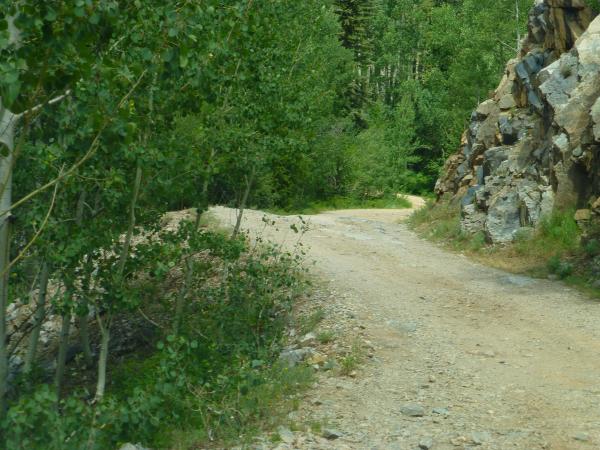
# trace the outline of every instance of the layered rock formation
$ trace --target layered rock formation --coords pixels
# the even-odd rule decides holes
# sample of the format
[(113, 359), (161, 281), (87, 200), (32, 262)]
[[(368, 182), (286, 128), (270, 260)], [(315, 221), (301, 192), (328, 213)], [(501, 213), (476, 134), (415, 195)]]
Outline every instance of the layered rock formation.
[(480, 104), (472, 115), (469, 128), (464, 133), (460, 151), (449, 158), (435, 188), (438, 197), (450, 194), (461, 202), (463, 230), (474, 233), (483, 231), (492, 242), (510, 242), (522, 228), (535, 227), (543, 217), (556, 209), (579, 209), (578, 217), (585, 221), (593, 216), (594, 211), (600, 214), (600, 50), (600, 20), (582, 0), (537, 0), (529, 15), (529, 32), (523, 43), (519, 57), (508, 62), (504, 76), (492, 98)]

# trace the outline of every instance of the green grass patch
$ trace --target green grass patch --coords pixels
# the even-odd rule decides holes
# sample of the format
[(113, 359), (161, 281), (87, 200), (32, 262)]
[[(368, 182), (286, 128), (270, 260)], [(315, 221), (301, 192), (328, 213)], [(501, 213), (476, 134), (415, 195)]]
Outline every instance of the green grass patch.
[(433, 200), (429, 200), (424, 207), (414, 212), (407, 221), (408, 225), (420, 235), (435, 242), (441, 242), (457, 250), (473, 248), (475, 250), (482, 248), (485, 244), (485, 237), (481, 235), (474, 236), (466, 234), (461, 230), (460, 213), (460, 206), (458, 203), (448, 202), (435, 203)]
[(334, 341), (336, 336), (335, 332), (334, 332), (330, 330), (324, 330), (326, 331), (322, 331), (317, 334), (317, 341), (322, 344), (325, 344), (330, 343)]
[(291, 214), (305, 214), (309, 215), (316, 214), (327, 211), (350, 209), (404, 209), (411, 208), (412, 204), (409, 199), (403, 196), (398, 197), (392, 196), (379, 198), (365, 199), (350, 197), (344, 197), (338, 196), (325, 200), (315, 201), (305, 205), (281, 209), (270, 209), (269, 212), (282, 215)]
[(339, 360), (340, 372), (341, 375), (347, 376), (351, 374), (358, 368), (364, 359), (365, 355), (365, 351), (360, 341), (356, 340), (353, 344), (349, 352)]
[(300, 333), (304, 335), (311, 332), (315, 330), (319, 324), (325, 317), (325, 312), (323, 309), (319, 308), (307, 316), (300, 318), (297, 325)]

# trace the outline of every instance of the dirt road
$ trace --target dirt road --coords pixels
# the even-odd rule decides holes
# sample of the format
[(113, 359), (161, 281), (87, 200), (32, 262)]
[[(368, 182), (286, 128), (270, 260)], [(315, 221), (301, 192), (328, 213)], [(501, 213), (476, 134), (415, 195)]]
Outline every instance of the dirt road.
[[(308, 247), (308, 259), (316, 261), (315, 270), (339, 294), (334, 301), (350, 311), (367, 333), (375, 352), (354, 378), (330, 378), (326, 376), (308, 395), (298, 414), (305, 420), (321, 421), (340, 431), (343, 436), (326, 444), (302, 441), (285, 448), (418, 449), (600, 449), (600, 304), (557, 282), (531, 279), (488, 268), (438, 248), (414, 235), (401, 221), (411, 212), (407, 210), (347, 210), (307, 216), (311, 226), (303, 241)], [(277, 242), (294, 242), (289, 226), (297, 218), (268, 216), (277, 222), (279, 231), (272, 227), (264, 233)], [(251, 231), (262, 230), (264, 213), (248, 211), (243, 226)], [(224, 223), (233, 222), (233, 211), (217, 207), (212, 212)]]

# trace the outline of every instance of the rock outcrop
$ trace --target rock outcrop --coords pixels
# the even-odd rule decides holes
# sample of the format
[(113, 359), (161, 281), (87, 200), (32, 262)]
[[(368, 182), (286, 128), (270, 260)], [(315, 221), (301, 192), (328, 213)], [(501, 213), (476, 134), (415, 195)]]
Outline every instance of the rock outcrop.
[(535, 227), (543, 217), (556, 209), (577, 209), (600, 213), (600, 72), (600, 21), (583, 0), (537, 0), (529, 15), (529, 31), (518, 57), (508, 62), (505, 73), (493, 97), (479, 105), (472, 115), (469, 128), (465, 131), (459, 152), (449, 158), (435, 188), (438, 197), (450, 194), (461, 203), (463, 230), (469, 233), (484, 232), (490, 241), (499, 243), (512, 241), (521, 228)]

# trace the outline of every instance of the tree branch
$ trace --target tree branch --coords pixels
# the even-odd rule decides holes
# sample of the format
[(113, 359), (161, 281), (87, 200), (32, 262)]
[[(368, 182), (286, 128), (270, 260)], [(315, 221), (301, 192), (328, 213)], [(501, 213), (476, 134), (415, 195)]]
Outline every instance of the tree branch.
[[(108, 117), (101, 126), (85, 155), (69, 169), (58, 176), (58, 177), (25, 196), (16, 202), (12, 204), (10, 208), (4, 211), (0, 212), (0, 218), (9, 213), (29, 200), (42, 192), (55, 185), (72, 174), (88, 160), (94, 155), (100, 143), (100, 138), (103, 131), (112, 121), (112, 117)], [(117, 106), (117, 110), (121, 108), (127, 101), (141, 82), (147, 72), (147, 68), (140, 76), (128, 93), (123, 97)]]
[(47, 224), (54, 207), (57, 195), (59, 185), (60, 184), (56, 183), (50, 206), (44, 219), (39, 229), (32, 238), (22, 250), (6, 267), (0, 274), (0, 277), (4, 277), (4, 276), (17, 262), (23, 258), (26, 253), (31, 247), (39, 237), (45, 228)]
[(51, 99), (48, 101), (37, 105), (16, 115), (16, 118), (19, 119), (24, 116), (29, 115), (38, 111), (44, 107), (44, 106), (51, 105), (58, 103), (70, 95), (72, 91), (69, 88), (65, 93), (61, 95)]

